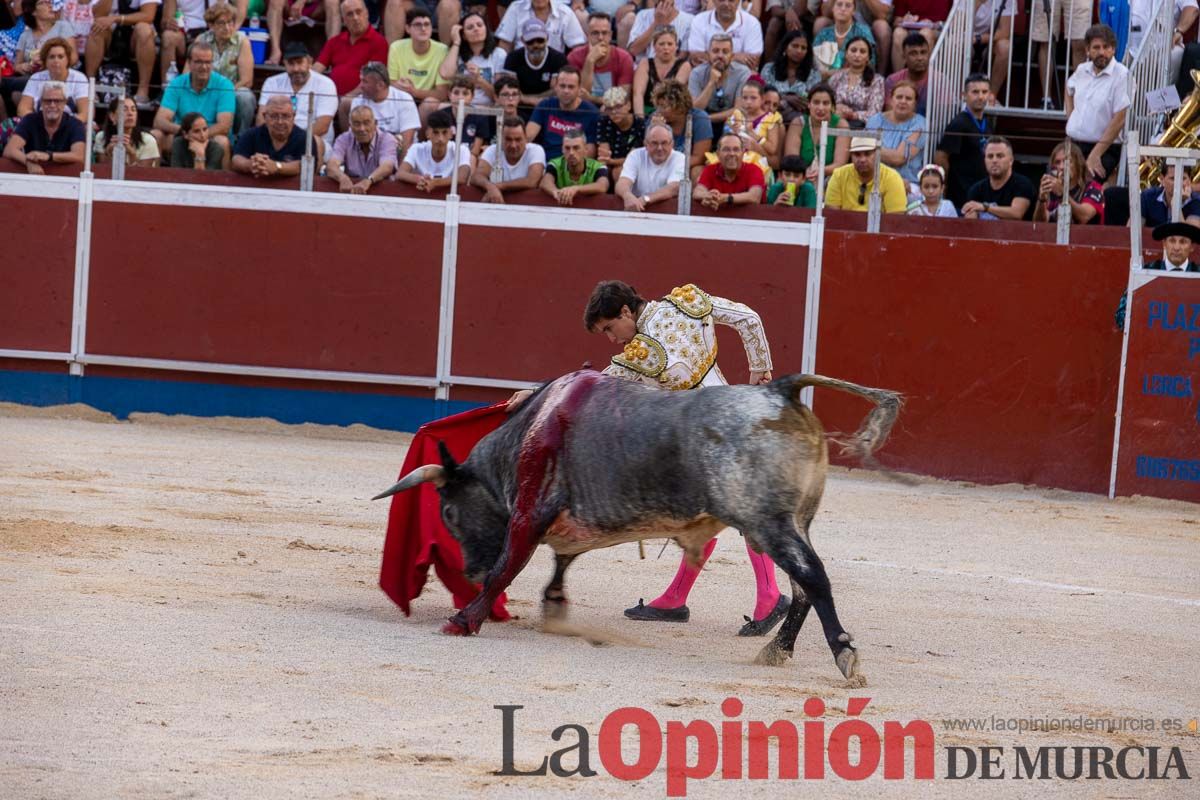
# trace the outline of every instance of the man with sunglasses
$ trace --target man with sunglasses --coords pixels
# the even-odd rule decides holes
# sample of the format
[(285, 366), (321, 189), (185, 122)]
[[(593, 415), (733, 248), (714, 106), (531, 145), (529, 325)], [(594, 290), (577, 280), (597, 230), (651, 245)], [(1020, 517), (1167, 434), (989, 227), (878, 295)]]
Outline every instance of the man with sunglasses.
[(86, 133), (83, 124), (72, 116), (65, 113), (67, 99), (66, 86), (62, 82), (50, 81), (45, 84), (42, 92), (39, 111), (25, 115), (17, 126), (5, 147), (3, 155), (26, 169), (30, 174), (44, 174), (43, 164), (78, 164), (84, 162)]
[[(880, 144), (878, 140), (870, 137), (853, 137), (849, 148), (851, 163), (837, 168), (831, 176), (825, 197), (825, 207), (864, 212), (869, 210), (870, 197), (875, 185), (876, 151)], [(878, 163), (879, 175), (878, 180), (882, 213), (905, 213), (907, 208), (907, 198), (904, 181), (895, 169), (882, 163)]]
[(532, 19), (526, 21), (521, 30), (521, 41), (525, 46), (509, 53), (503, 68), (516, 76), (520, 90), (520, 106), (530, 109), (549, 96), (553, 87), (554, 77), (563, 67), (568, 66), (567, 58), (563, 53), (549, 46), (547, 28), (540, 20)]

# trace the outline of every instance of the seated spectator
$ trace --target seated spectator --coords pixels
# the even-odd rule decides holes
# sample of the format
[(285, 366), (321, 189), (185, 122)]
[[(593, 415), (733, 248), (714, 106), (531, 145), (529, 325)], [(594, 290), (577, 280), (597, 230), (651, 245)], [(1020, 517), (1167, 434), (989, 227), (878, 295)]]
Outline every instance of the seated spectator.
[(521, 40), (525, 47), (512, 51), (505, 61), (505, 70), (514, 74), (519, 84), (521, 93), (520, 104), (530, 109), (551, 95), (555, 76), (568, 64), (565, 55), (560, 51), (549, 47), (547, 43), (548, 34), (545, 26), (539, 19), (526, 20), (521, 30)]
[[(234, 171), (262, 179), (299, 176), (306, 149), (307, 131), (295, 124), (296, 115), (288, 98), (278, 95), (269, 99), (263, 111), (264, 125), (254, 127), (238, 137), (232, 163)], [(323, 141), (314, 135), (312, 141), (312, 149), (307, 152), (320, 162), (323, 152)]]
[(561, 205), (568, 206), (573, 205), (574, 198), (581, 195), (597, 195), (607, 193), (610, 183), (607, 169), (603, 164), (587, 155), (589, 146), (586, 135), (582, 129), (576, 128), (564, 132), (561, 144), (562, 155), (548, 161), (541, 182), (541, 188)]
[[(875, 189), (876, 150), (880, 147), (876, 139), (865, 137), (854, 137), (849, 144), (850, 163), (835, 170), (826, 189), (825, 200), (826, 207), (852, 211), (868, 211), (871, 195)], [(880, 161), (878, 168), (878, 189), (880, 196), (880, 210), (884, 213), (905, 213), (907, 209), (907, 194), (905, 185), (898, 172)]]
[(815, 209), (817, 201), (815, 186), (806, 179), (807, 164), (798, 154), (782, 157), (777, 180), (768, 187), (765, 201), (769, 204)]
[[(945, 22), (953, 5), (953, 0), (896, 0), (893, 4), (893, 29), (891, 35), (892, 46), (890, 63), (893, 70), (900, 71), (908, 67), (907, 59), (909, 43), (913, 36), (920, 36), (925, 42), (927, 51), (931, 51), (938, 37), (938, 29), (936, 25)], [(917, 24), (925, 27), (914, 28)]]
[(1115, 177), (1120, 158), (1125, 116), (1131, 103), (1128, 69), (1115, 60), (1116, 35), (1107, 25), (1096, 25), (1088, 28), (1085, 37), (1089, 61), (1080, 64), (1067, 82), (1066, 112), (1067, 116), (1066, 134), (1085, 152), (1089, 174), (1102, 182)]
[[(779, 163), (782, 153), (784, 132), (781, 114), (765, 111), (762, 106), (763, 90), (762, 80), (755, 75), (742, 86), (737, 107), (726, 123), (724, 132), (738, 136), (742, 139), (745, 152), (744, 158), (749, 163), (756, 163), (768, 175)], [(716, 158), (710, 153), (706, 161), (715, 164)]]
[(777, 53), (781, 44), (781, 39), (786, 33), (802, 30), (806, 32), (806, 42), (811, 42), (811, 28), (813, 20), (813, 12), (809, 7), (809, 0), (765, 0), (761, 18), (763, 22), (764, 56), (771, 58)]
[(382, 62), (368, 62), (361, 70), (361, 93), (351, 101), (351, 114), (354, 108), (367, 107), (372, 110), (374, 119), (379, 129), (393, 136), (398, 150), (397, 157), (401, 158), (408, 150), (421, 126), (416, 103), (409, 94), (389, 84), (387, 68)]
[[(1174, 186), (1175, 167), (1171, 162), (1167, 162), (1162, 165), (1159, 187), (1149, 187), (1141, 192), (1140, 199), (1142, 222), (1145, 227), (1156, 227), (1171, 221)], [(1195, 196), (1189, 173), (1185, 168), (1182, 172), (1181, 199), (1181, 216), (1182, 220), (1200, 227), (1200, 197)]]
[[(1014, 0), (975, 0), (974, 35), (971, 69), (990, 76), (990, 88), (994, 97), (999, 98), (1007, 79), (1013, 20), (1021, 5)], [(989, 51), (992, 56), (988, 63)]]
[(928, 42), (919, 32), (909, 34), (903, 41), (903, 59), (904, 67), (888, 76), (885, 82), (885, 110), (890, 109), (891, 95), (895, 86), (904, 80), (913, 84), (917, 92), (916, 114), (924, 116), (926, 112), (928, 77), (929, 79), (928, 67), (931, 50)]
[(226, 153), (226, 164), (230, 153), (229, 136), (236, 108), (234, 86), (229, 80), (213, 72), (214, 55), (211, 45), (196, 40), (189, 48), (188, 71), (172, 80), (165, 89), (160, 106), (154, 118), (154, 129), (158, 131), (162, 149), (170, 149), (173, 138), (181, 127), (174, 121), (193, 111), (201, 113), (208, 123), (209, 137), (218, 143)]
[(4, 149), (4, 156), (25, 168), (29, 174), (44, 174), (43, 164), (82, 164), (84, 160), (86, 135), (83, 123), (66, 113), (67, 94), (65, 85), (51, 80), (43, 87), (39, 110), (23, 117), (11, 135)]
[(891, 108), (887, 111), (875, 114), (866, 121), (866, 129), (880, 131), (882, 138), (882, 162), (896, 169), (904, 180), (915, 187), (924, 155), (926, 139), (926, 119), (915, 112), (917, 101), (917, 89), (911, 82), (903, 81), (893, 85)]
[(542, 100), (535, 108), (527, 125), (527, 138), (541, 144), (549, 161), (562, 154), (562, 136), (568, 130), (579, 128), (583, 130), (588, 141), (588, 157), (595, 156), (599, 110), (594, 104), (581, 98), (580, 76), (578, 70), (568, 65), (559, 72), (554, 88), (555, 96)]
[[(1094, 0), (1051, 0), (1049, 15), (1043, 11), (1030, 14), (1029, 39), (1037, 44), (1039, 73), (1036, 86), (1040, 88), (1049, 85), (1053, 94), (1058, 76), (1049, 74), (1052, 68), (1056, 74), (1062, 62), (1056, 56), (1052, 65), (1049, 55), (1048, 43), (1052, 38), (1056, 43), (1066, 38), (1070, 38), (1070, 52), (1069, 63), (1072, 69), (1085, 60), (1086, 34), (1092, 20)], [(1054, 107), (1050, 97), (1044, 97), (1043, 102), (1048, 107)]]
[(423, 119), (448, 97), (448, 81), (440, 76), (439, 70), (449, 50), (446, 45), (432, 39), (432, 16), (422, 7), (416, 7), (407, 13), (406, 29), (409, 37), (395, 41), (389, 47), (387, 65), (392, 84), (410, 94), (418, 103), (418, 111)]
[(237, 11), (234, 6), (222, 1), (209, 6), (202, 16), (209, 29), (199, 35), (198, 39), (212, 46), (214, 57), (214, 70), (235, 85), (235, 117), (233, 131), (235, 135), (255, 124), (257, 102), (252, 88), (255, 63), (249, 39), (236, 26)]
[(839, 116), (848, 121), (849, 126), (858, 128), (865, 127), (865, 121), (883, 109), (884, 93), (884, 79), (870, 67), (871, 44), (864, 38), (854, 38), (846, 44), (846, 52), (843, 68), (834, 72), (829, 79), (829, 84), (835, 91), (839, 100), (837, 109)]
[(727, 134), (721, 137), (718, 143), (719, 163), (707, 165), (702, 171), (693, 192), (693, 198), (703, 206), (715, 211), (727, 206), (746, 205), (757, 205), (762, 199), (765, 182), (762, 170), (755, 165), (743, 162), (744, 150), (740, 137)]
[(987, 177), (974, 185), (968, 193), (968, 201), (962, 207), (962, 216), (973, 219), (1025, 220), (1028, 216), (1037, 195), (1031, 182), (1023, 176), (1013, 171), (1014, 156), (1011, 144), (1004, 137), (994, 136), (988, 139), (984, 154)]
[(416, 186), (418, 190), (429, 193), (451, 187), (456, 169), (459, 185), (465, 185), (469, 179), (471, 155), (468, 147), (458, 148), (455, 142), (455, 120), (448, 110), (437, 110), (430, 114), (425, 126), (425, 140), (409, 149), (393, 179)]
[[(653, 56), (639, 62), (635, 70), (633, 88), (633, 109), (635, 116), (642, 117), (653, 112), (652, 98), (654, 89), (663, 81), (673, 79), (685, 84), (690, 76), (691, 66), (685, 54), (681, 54), (678, 50), (679, 38), (674, 28), (665, 27), (653, 32)], [(665, 0), (668, 5), (674, 0)]]
[(911, 206), (908, 211), (908, 215), (938, 217), (950, 217), (957, 218), (958, 214), (953, 204), (948, 200), (944, 199), (944, 193), (946, 182), (943, 168), (935, 164), (927, 164), (919, 171), (918, 178), (921, 201)]
[(351, 130), (340, 134), (336, 139), (326, 165), (326, 176), (339, 183), (339, 191), (365, 195), (374, 186), (392, 175), (398, 165), (395, 138), (390, 134), (379, 129), (371, 108), (367, 106), (358, 106), (350, 112)]
[(597, 133), (597, 159), (606, 165), (613, 180), (619, 179), (623, 163), (630, 152), (643, 143), (645, 131), (645, 120), (634, 117), (628, 87), (618, 86), (606, 91), (602, 100), (602, 109), (603, 115), (598, 122)]
[[(160, 74), (162, 85), (167, 85), (169, 72), (172, 64), (177, 68), (183, 65), (187, 46), (207, 31), (206, 12), (210, 7), (210, 0), (163, 0), (160, 27)], [(176, 19), (176, 13), (182, 14), (182, 26)], [(230, 10), (236, 12), (231, 5)], [(236, 85), (234, 78), (230, 78)]]
[(692, 70), (689, 78), (688, 87), (693, 99), (693, 107), (707, 112), (714, 128), (719, 127), (732, 113), (742, 87), (751, 76), (751, 70), (743, 64), (733, 60), (734, 51), (731, 37), (726, 33), (719, 33), (714, 35), (707, 48), (707, 58)]
[(70, 38), (74, 36), (74, 29), (71, 23), (61, 19), (61, 3), (50, 0), (21, 0), (22, 16), (25, 22), (24, 31), (20, 34), (16, 47), (13, 68), (17, 76), (28, 76), (45, 68), (40, 56), (41, 49), (45, 43), (53, 39)]
[[(673, 0), (650, 0), (646, 7), (632, 15), (626, 15), (618, 25), (619, 32), (618, 39), (639, 65), (656, 57), (658, 34), (668, 27), (674, 32), (676, 57), (686, 58), (686, 48), (694, 15), (680, 9), (680, 4)], [(670, 77), (659, 72), (659, 79)], [(653, 92), (652, 84), (647, 91), (647, 96)]]
[(451, 80), (458, 75), (465, 75), (471, 79), (473, 86), (473, 104), (482, 106), (494, 104), (496, 100), (494, 83), (504, 69), (509, 54), (505, 48), (499, 46), (483, 14), (478, 12), (470, 12), (463, 17), (461, 23), (454, 26), (451, 31), (451, 41), (448, 52), (439, 69), (440, 78)]
[[(690, 94), (683, 84), (674, 80), (665, 80), (656, 87), (652, 100), (656, 110), (650, 121), (663, 123), (671, 129), (674, 139), (674, 149), (685, 154), (692, 177), (696, 177), (705, 163), (705, 157), (713, 142), (713, 130), (709, 116), (704, 112), (695, 108)], [(686, 149), (687, 121), (691, 119), (691, 148), (689, 153)]]
[(832, 0), (829, 6), (829, 16), (818, 19), (814, 24), (814, 36), (812, 46), (815, 62), (823, 80), (827, 80), (834, 71), (842, 68), (843, 64), (846, 44), (853, 39), (862, 38), (869, 42), (873, 52), (877, 42), (871, 26), (855, 19), (855, 0)]
[(804, 111), (809, 91), (821, 81), (821, 75), (814, 65), (814, 59), (807, 34), (801, 29), (788, 31), (784, 36), (772, 61), (765, 66), (762, 72), (762, 78), (767, 87), (777, 89), (783, 99), (782, 115), (788, 123), (795, 115)]
[[(1150, 270), (1176, 271), (1193, 273), (1200, 272), (1200, 265), (1190, 259), (1195, 243), (1200, 242), (1200, 229), (1186, 223), (1166, 223), (1153, 229), (1153, 239), (1163, 242), (1163, 257), (1144, 265), (1143, 269)], [(1122, 294), (1115, 316), (1116, 327), (1124, 330), (1127, 305), (1127, 294)]]
[(610, 15), (603, 13), (592, 13), (588, 18), (587, 28), (589, 43), (573, 49), (568, 55), (568, 62), (580, 71), (582, 90), (586, 98), (597, 104), (609, 89), (619, 86), (631, 91), (634, 77), (634, 64), (631, 55), (626, 51), (612, 44), (612, 21)]
[[(157, 141), (148, 130), (138, 125), (138, 110), (136, 104), (130, 96), (123, 99), (115, 98), (110, 102), (104, 129), (95, 136), (93, 142), (95, 160), (100, 163), (112, 163), (115, 157), (123, 158), (127, 166), (158, 167), (161, 157)], [(117, 129), (118, 115), (123, 115), (123, 132), (118, 136)]]
[(496, 31), (496, 36), (501, 46), (511, 52), (519, 31), (522, 35), (522, 41), (529, 43), (524, 37), (527, 23), (535, 18), (545, 28), (548, 47), (563, 54), (575, 47), (585, 44), (587, 40), (577, 16), (572, 12), (570, 4), (548, 0), (515, 0), (508, 7)]
[(680, 183), (683, 179), (687, 169), (687, 159), (683, 154), (673, 149), (673, 136), (669, 127), (662, 123), (651, 123), (644, 134), (644, 146), (632, 150), (626, 158), (623, 170), (616, 184), (615, 195), (622, 200), (626, 211), (644, 211), (649, 206), (678, 196)]
[(225, 158), (225, 152), (222, 146), (209, 138), (207, 122), (203, 115), (197, 112), (190, 112), (181, 118), (179, 134), (174, 137), (168, 166), (199, 171), (217, 171), (222, 169)]
[(829, 129), (848, 129), (848, 123), (834, 112), (837, 96), (832, 88), (823, 83), (815, 85), (810, 91), (808, 101), (808, 115), (794, 118), (787, 131), (784, 146), (784, 155), (798, 155), (809, 165), (805, 174), (809, 181), (816, 182), (819, 171), (823, 169), (827, 177), (849, 161), (849, 140), (844, 137), (838, 137), (831, 134), (826, 137), (825, 160), (821, 164), (819, 144), (822, 123), (827, 123)]
[[(503, 111), (505, 116), (515, 116), (522, 117), (521, 100), (522, 95), (520, 86), (515, 76), (510, 74), (502, 74), (496, 80), (494, 86), (496, 93), (496, 105)], [(529, 116), (527, 111), (524, 116)]]
[(1104, 191), (1100, 183), (1088, 177), (1084, 157), (1080, 148), (1072, 142), (1067, 141), (1058, 144), (1050, 155), (1048, 172), (1041, 179), (1033, 218), (1034, 222), (1056, 222), (1063, 203), (1063, 178), (1066, 171), (1067, 154), (1070, 153), (1070, 188), (1066, 195), (1073, 224), (1104, 224)]
[[(311, 128), (314, 137), (321, 138), (327, 148), (332, 146), (334, 135), (333, 121), (339, 106), (336, 87), (331, 79), (312, 70), (313, 61), (309, 52), (302, 42), (294, 41), (289, 43), (283, 54), (285, 73), (273, 75), (265, 80), (261, 88), (257, 124), (264, 124), (263, 114), (268, 103), (272, 98), (281, 97), (288, 99), (295, 112), (295, 126), (306, 130)], [(311, 97), (312, 117), (308, 117)]]
[(369, 62), (387, 62), (389, 56), (388, 41), (370, 25), (367, 9), (363, 0), (342, 0), (341, 7), (343, 29), (339, 34), (326, 42), (313, 66), (313, 70), (332, 79), (340, 97), (339, 116), (348, 113), (352, 95), (357, 94), (362, 67)]
[(40, 97), (43, 87), (49, 82), (61, 82), (67, 87), (68, 101), (67, 113), (72, 113), (82, 119), (87, 119), (88, 105), (88, 79), (81, 73), (69, 67), (75, 61), (75, 53), (71, 38), (54, 38), (43, 41), (40, 58), (43, 69), (33, 74), (26, 83), (16, 110), (18, 118), (33, 112)]
[[(473, 157), (477, 157), (487, 145), (495, 139), (495, 118), (488, 114), (474, 114), (467, 111), (464, 117), (462, 140), (470, 149)], [(474, 81), (467, 75), (457, 75), (450, 81), (449, 98), (447, 102), (439, 105), (440, 109), (447, 110), (457, 122), (457, 110), (460, 103), (465, 107), (471, 106), (474, 98), (475, 86)]]
[(715, 36), (722, 35), (729, 37), (732, 60), (751, 71), (757, 69), (763, 53), (762, 27), (758, 19), (740, 8), (738, 0), (713, 0), (713, 9), (696, 15), (690, 27), (687, 47), (693, 66), (712, 59), (710, 44)]
[[(85, 52), (85, 73), (90, 78), (96, 77), (102, 62), (107, 54), (132, 54), (136, 62), (137, 82), (135, 101), (141, 106), (149, 103), (149, 90), (157, 55), (155, 17), (159, 4), (156, 0), (98, 0), (93, 7), (94, 17)], [(131, 9), (126, 13), (120, 13), (119, 8)]]
[(973, 73), (965, 79), (963, 97), (965, 108), (949, 122), (935, 151), (935, 161), (946, 172), (948, 184), (948, 197), (958, 208), (966, 202), (969, 189), (987, 176), (983, 154), (984, 144), (994, 131), (994, 120), (985, 116), (984, 111), (988, 103), (990, 87), (987, 76), (979, 73)]
[(504, 204), (503, 194), (507, 192), (533, 189), (539, 186), (545, 170), (546, 161), (543, 148), (539, 145), (528, 142), (525, 132), (525, 124), (516, 114), (508, 114), (503, 121), (501, 135), (501, 150), (495, 144), (489, 145), (480, 156), (470, 182), (484, 192), (483, 202)]

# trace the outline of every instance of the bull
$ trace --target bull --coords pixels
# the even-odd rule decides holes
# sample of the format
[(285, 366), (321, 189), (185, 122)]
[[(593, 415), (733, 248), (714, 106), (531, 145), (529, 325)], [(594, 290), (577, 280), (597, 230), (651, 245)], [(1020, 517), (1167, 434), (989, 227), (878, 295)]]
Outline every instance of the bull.
[(421, 466), (375, 497), (379, 499), (430, 481), (438, 488), (442, 520), (461, 546), (467, 578), (484, 586), (478, 596), (444, 625), (443, 632), (455, 635), (476, 634), (495, 600), (526, 565), (539, 543), (547, 543), (555, 552), (555, 571), (543, 594), (543, 614), (548, 620), (565, 614), (564, 572), (580, 553), (647, 538), (672, 537), (695, 562), (708, 541), (726, 526), (738, 529), (757, 552), (765, 552), (789, 577), (794, 597), (784, 624), (758, 655), (758, 663), (782, 665), (792, 654), (796, 637), (811, 607), (815, 608), (837, 667), (847, 679), (857, 672), (858, 656), (851, 637), (839, 622), (827, 574), (811, 543), (809, 529), (823, 493), (828, 463), (827, 438), (819, 419), (798, 397), (805, 387), (824, 387), (857, 395), (875, 403), (857, 432), (840, 443), (865, 461), (885, 441), (899, 411), (898, 394), (815, 375), (790, 375), (763, 386), (721, 386), (686, 392), (666, 392), (590, 371), (567, 374), (543, 386), (497, 429), (482, 439), (460, 465), (440, 446), (441, 463)]

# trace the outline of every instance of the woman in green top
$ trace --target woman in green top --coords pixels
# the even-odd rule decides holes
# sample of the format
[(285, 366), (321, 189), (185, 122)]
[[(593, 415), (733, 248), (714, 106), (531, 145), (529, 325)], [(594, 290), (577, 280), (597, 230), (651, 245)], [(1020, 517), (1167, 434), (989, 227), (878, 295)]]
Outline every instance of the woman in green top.
[[(818, 142), (822, 122), (828, 122), (829, 128), (848, 129), (848, 124), (832, 111), (836, 105), (836, 95), (833, 89), (826, 84), (820, 82), (809, 91), (808, 99), (809, 115), (796, 117), (789, 126), (784, 147), (784, 155), (800, 155), (809, 166), (806, 174), (807, 180), (815, 182), (820, 168)], [(827, 138), (824, 168), (826, 177), (831, 175), (836, 168), (848, 163), (849, 139), (830, 135)]]

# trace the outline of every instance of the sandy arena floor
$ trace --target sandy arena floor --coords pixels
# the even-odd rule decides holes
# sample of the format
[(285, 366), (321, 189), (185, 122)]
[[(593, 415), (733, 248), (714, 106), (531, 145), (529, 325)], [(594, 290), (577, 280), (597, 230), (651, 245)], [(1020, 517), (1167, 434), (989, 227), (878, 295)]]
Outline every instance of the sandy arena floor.
[[(776, 669), (750, 663), (763, 641), (735, 638), (754, 587), (739, 538), (726, 535), (691, 598), (692, 623), (678, 626), (626, 623), (619, 610), (664, 587), (677, 566), (676, 551), (648, 542), (645, 562), (633, 544), (585, 555), (568, 574), (573, 620), (613, 640), (603, 647), (538, 631), (536, 599), (550, 572), (551, 555), (540, 551), (510, 593), (518, 622), (488, 625), (469, 641), (437, 634), (450, 600), (434, 578), (407, 620), (376, 587), (387, 505), (366, 500), (394, 480), (409, 437), (370, 430), (146, 416), (121, 424), (85, 407), (44, 411), (3, 405), (0, 415), (0, 798), (495, 798), (665, 796), (665, 768), (634, 785), (614, 779), (600, 768), (596, 739), (604, 716), (623, 705), (643, 706), (662, 720), (722, 722), (721, 700), (734, 695), (746, 704), (741, 719), (803, 721), (803, 700), (816, 694), (828, 703), (827, 730), (841, 721), (849, 697), (870, 697), (867, 721), (929, 719), (938, 735), (935, 782), (814, 783), (694, 781), (689, 797), (869, 796), (918, 797), (1057, 795), (1075, 797), (1192, 796), (1200, 775), (1200, 735), (1191, 732), (1057, 733), (945, 732), (940, 720), (958, 717), (1200, 717), (1200, 528), (1196, 506), (1139, 499), (1127, 501), (1015, 487), (986, 488), (931, 481), (914, 488), (843, 470), (833, 473), (813, 534), (829, 570), (842, 620), (857, 637), (868, 687), (846, 689), (811, 615), (790, 664)], [(945, 781), (946, 745), (1179, 746), (1192, 781)], [(549, 739), (554, 727), (575, 722), (590, 731), (592, 778), (501, 777), (501, 717), (496, 704), (517, 704), (516, 764), (527, 769), (564, 744)]]

